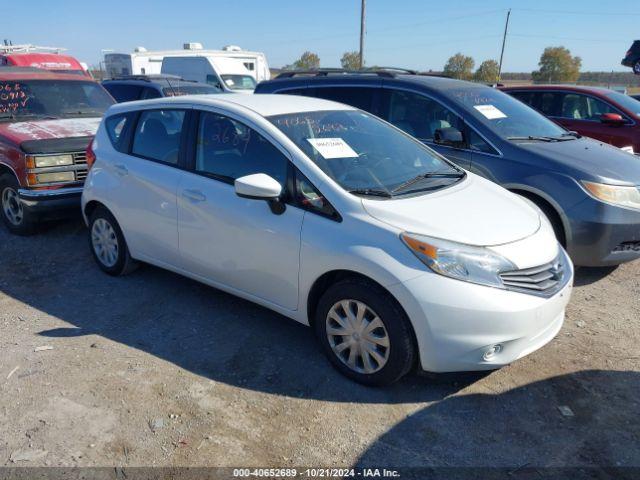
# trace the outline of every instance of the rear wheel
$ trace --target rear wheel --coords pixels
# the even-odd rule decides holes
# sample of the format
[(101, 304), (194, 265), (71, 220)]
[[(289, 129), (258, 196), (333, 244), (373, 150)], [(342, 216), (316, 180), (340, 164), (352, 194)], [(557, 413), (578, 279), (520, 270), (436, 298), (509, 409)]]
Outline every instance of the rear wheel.
[(95, 260), (103, 271), (113, 276), (124, 275), (134, 270), (137, 264), (131, 257), (125, 240), (121, 230), (117, 222), (111, 213), (105, 207), (98, 207), (91, 215), (89, 223), (89, 240), (92, 254)]
[(398, 380), (412, 368), (415, 358), (415, 349), (412, 330), (408, 319), (393, 297), (377, 285), (360, 279), (347, 279), (339, 282), (328, 288), (319, 301), (314, 324), (317, 336), (327, 356), (336, 369), (348, 377), (360, 383), (376, 386), (388, 385)]
[(636, 74), (640, 75), (640, 60), (639, 60), (634, 64), (633, 68), (633, 72)]
[(3, 222), (10, 232), (19, 235), (29, 235), (35, 232), (36, 220), (31, 213), (24, 208), (18, 194), (19, 184), (13, 175), (8, 174), (0, 175), (0, 201), (1, 213)]

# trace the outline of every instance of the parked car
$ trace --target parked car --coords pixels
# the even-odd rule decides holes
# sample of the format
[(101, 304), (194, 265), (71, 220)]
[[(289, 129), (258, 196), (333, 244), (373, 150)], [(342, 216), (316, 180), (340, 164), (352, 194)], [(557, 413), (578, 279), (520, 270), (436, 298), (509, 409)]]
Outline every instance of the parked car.
[(640, 153), (640, 102), (626, 94), (603, 88), (571, 85), (532, 85), (526, 86), (503, 87), (502, 90), (527, 104), (562, 126), (583, 135), (608, 143), (632, 153)]
[(106, 91), (96, 82), (80, 75), (55, 73), (35, 68), (20, 68), (6, 67), (0, 69), (0, 206), (2, 221), (12, 233), (26, 235), (34, 232), (38, 223), (42, 220), (59, 217), (72, 209), (79, 211), (82, 186), (87, 173), (86, 149), (99, 124), (102, 113), (115, 102)]
[(159, 75), (147, 75), (127, 76), (103, 81), (102, 85), (112, 96), (118, 103), (123, 102), (156, 98), (171, 96), (178, 96), (196, 94), (210, 94), (221, 93), (222, 90), (211, 85), (190, 81), (185, 81), (180, 77), (169, 75), (157, 74)]
[(574, 134), (557, 125), (524, 104), (494, 88), (447, 78), (384, 71), (347, 74), (340, 72), (323, 71), (300, 74), (287, 73), (272, 81), (259, 84), (255, 93), (284, 93), (336, 100), (372, 113), (419, 139), (460, 166), (494, 181), (537, 205), (554, 227), (557, 237), (566, 248), (575, 264), (583, 266), (613, 265), (640, 258), (640, 165), (636, 158), (616, 148)]
[(298, 321), (313, 326), (329, 359), (343, 374), (363, 383), (378, 385), (393, 382), (409, 371), (417, 359), (424, 370), (437, 371), (494, 369), (522, 357), (550, 341), (561, 327), (572, 284), (573, 266), (555, 238), (551, 226), (525, 201), (475, 174), (464, 171), (414, 139), (369, 114), (338, 103), (301, 97), (235, 94), (150, 100), (116, 105), (107, 112), (91, 147), (95, 159), (83, 195), (83, 212), (89, 228), (92, 253), (101, 269), (114, 276), (130, 271), (137, 260), (157, 265), (255, 302)]
[(630, 48), (627, 52), (621, 63), (623, 66), (632, 67), (634, 74), (640, 74), (640, 40), (635, 40)]

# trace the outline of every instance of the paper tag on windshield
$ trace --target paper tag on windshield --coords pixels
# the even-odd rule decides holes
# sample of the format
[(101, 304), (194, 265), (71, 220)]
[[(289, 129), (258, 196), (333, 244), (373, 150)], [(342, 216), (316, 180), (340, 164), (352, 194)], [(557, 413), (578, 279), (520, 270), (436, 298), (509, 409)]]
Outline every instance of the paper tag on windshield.
[(490, 105), (475, 105), (474, 108), (480, 112), (484, 116), (488, 119), (498, 119), (508, 117), (504, 113), (494, 106), (489, 104)]
[(326, 159), (349, 158), (358, 157), (358, 154), (341, 138), (308, 138), (307, 140), (314, 148), (317, 151)]

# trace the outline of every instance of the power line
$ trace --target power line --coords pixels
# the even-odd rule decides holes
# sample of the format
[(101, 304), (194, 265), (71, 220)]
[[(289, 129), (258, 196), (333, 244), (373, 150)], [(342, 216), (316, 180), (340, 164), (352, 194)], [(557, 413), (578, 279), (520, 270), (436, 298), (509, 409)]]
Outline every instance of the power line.
[(520, 8), (515, 8), (512, 10), (516, 11), (533, 13), (548, 14), (575, 15), (584, 15), (607, 16), (640, 16), (640, 13), (618, 12), (605, 11), (599, 12), (572, 11), (560, 10), (546, 10), (542, 9)]
[(594, 38), (565, 37), (563, 36), (541, 35), (537, 34), (513, 34), (513, 33), (509, 36), (528, 38), (541, 38), (563, 40), (585, 41), (588, 42), (604, 42), (613, 43), (628, 42), (628, 39)]

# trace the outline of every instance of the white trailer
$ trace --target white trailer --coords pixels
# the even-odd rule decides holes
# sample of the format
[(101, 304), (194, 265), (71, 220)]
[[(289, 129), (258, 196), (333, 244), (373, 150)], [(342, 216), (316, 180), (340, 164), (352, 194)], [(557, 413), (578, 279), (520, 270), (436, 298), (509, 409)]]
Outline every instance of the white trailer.
[(182, 50), (149, 51), (143, 47), (138, 47), (131, 53), (114, 53), (110, 52), (104, 54), (104, 64), (107, 78), (131, 75), (160, 74), (162, 70), (162, 60), (167, 57), (186, 57), (229, 58), (241, 62), (252, 77), (258, 82), (270, 79), (270, 73), (265, 53), (246, 51), (234, 45), (229, 45), (220, 50), (205, 50), (200, 43), (185, 43)]

